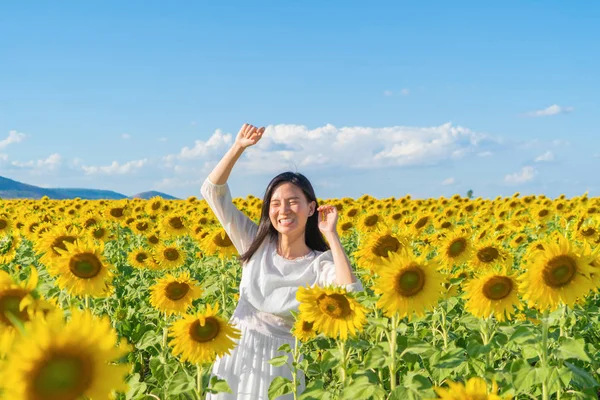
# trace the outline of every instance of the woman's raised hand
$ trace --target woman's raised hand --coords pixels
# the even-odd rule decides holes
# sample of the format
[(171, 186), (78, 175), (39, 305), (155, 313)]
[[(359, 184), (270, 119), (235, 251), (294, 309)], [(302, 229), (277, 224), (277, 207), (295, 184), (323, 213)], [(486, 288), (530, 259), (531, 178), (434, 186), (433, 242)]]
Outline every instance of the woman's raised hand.
[(258, 128), (252, 125), (248, 124), (244, 124), (239, 131), (235, 141), (239, 146), (245, 149), (246, 148), (256, 144), (261, 138), (265, 130), (265, 127)]

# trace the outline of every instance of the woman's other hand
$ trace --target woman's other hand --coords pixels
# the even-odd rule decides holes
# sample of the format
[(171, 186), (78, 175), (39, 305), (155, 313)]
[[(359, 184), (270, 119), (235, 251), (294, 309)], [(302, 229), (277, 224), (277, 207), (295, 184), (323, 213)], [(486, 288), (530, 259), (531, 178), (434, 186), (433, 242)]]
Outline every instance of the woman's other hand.
[(251, 146), (255, 145), (261, 138), (265, 130), (265, 127), (258, 128), (252, 125), (248, 124), (244, 124), (239, 131), (235, 141), (240, 147), (244, 149)]
[(336, 232), (336, 226), (338, 218), (338, 211), (336, 207), (332, 205), (323, 205), (318, 207), (319, 217), (318, 228), (323, 234)]

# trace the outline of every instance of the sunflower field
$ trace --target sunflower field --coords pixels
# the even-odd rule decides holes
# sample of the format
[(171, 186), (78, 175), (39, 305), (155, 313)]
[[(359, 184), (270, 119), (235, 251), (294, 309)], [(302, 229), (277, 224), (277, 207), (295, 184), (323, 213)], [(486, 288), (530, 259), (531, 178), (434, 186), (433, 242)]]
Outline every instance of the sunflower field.
[[(270, 363), (277, 366), (289, 365), (294, 379), (275, 378), (268, 391), (271, 398), (291, 393), (295, 399), (597, 399), (600, 387), (600, 198), (527, 196), (515, 195), (491, 200), (460, 197), (429, 199), (396, 198), (376, 199), (366, 194), (360, 198), (320, 199), (319, 204), (334, 204), (339, 211), (338, 234), (365, 291), (349, 293), (339, 287), (300, 287), (297, 296), (300, 306), (292, 332), (297, 345), (284, 345)], [(203, 399), (206, 393), (229, 392), (228, 382), (209, 376), (212, 361), (234, 348), (240, 332), (228, 322), (237, 303), (241, 269), (235, 248), (204, 200), (191, 197), (186, 200), (136, 199), (114, 201), (66, 200), (0, 200), (0, 399)], [(250, 196), (233, 200), (236, 206), (254, 220), (259, 220), (262, 200)], [(300, 393), (296, 377), (305, 376), (306, 388)]]

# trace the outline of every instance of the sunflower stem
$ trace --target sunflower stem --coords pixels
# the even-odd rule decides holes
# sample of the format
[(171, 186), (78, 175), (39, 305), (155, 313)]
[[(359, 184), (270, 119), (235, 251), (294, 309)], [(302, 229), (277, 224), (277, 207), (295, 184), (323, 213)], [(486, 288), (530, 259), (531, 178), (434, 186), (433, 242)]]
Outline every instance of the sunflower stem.
[(196, 364), (197, 370), (197, 374), (196, 385), (197, 393), (198, 395), (200, 400), (202, 400), (204, 395), (204, 389), (202, 384), (203, 380), (203, 376), (204, 370), (202, 365), (200, 364)]
[(448, 332), (446, 326), (446, 312), (444, 306), (442, 306), (441, 308), (440, 306), (441, 312), (441, 327), (443, 335), (444, 346), (444, 350), (447, 350), (448, 346)]
[(297, 398), (297, 389), (298, 387), (297, 374), (298, 352), (299, 354), (298, 343), (298, 339), (299, 338), (295, 337), (294, 351), (293, 354), (292, 373), (293, 383), (292, 387), (293, 395), (294, 400), (298, 399)]
[[(548, 342), (548, 323), (549, 311), (550, 310), (546, 309), (543, 314), (542, 321), (542, 349), (541, 353), (542, 357), (542, 367), (545, 369), (548, 365), (548, 348), (547, 350)], [(542, 400), (548, 400), (549, 398), (548, 387), (547, 376), (542, 381)]]
[(345, 387), (346, 377), (346, 355), (345, 342), (344, 340), (340, 340), (338, 341), (341, 354), (342, 360), (340, 367), (340, 380), (342, 384), (343, 387)]
[(397, 315), (393, 315), (391, 319), (390, 342), (389, 340), (390, 350), (390, 363), (389, 367), (390, 377), (390, 383), (391, 391), (394, 391), (396, 387), (396, 346), (397, 330), (397, 326), (398, 322)]
[(89, 310), (89, 295), (86, 294), (84, 297), (84, 301), (85, 309), (88, 310)]
[(222, 310), (225, 311), (227, 310), (226, 303), (226, 284), (225, 279), (226, 281), (225, 266), (225, 259), (221, 257), (222, 272), (221, 272), (222, 292)]

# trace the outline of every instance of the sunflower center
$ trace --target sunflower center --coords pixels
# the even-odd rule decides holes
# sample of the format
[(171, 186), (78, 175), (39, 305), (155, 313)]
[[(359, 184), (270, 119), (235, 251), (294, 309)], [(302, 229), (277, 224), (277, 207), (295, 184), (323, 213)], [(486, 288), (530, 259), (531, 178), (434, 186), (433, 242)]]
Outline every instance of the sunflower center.
[(5, 229), (8, 225), (6, 221), (1, 219), (0, 220), (0, 230), (1, 230)]
[(9, 313), (21, 321), (28, 321), (29, 319), (28, 314), (26, 310), (20, 311), (19, 306), (22, 299), (28, 294), (25, 290), (21, 289), (10, 289), (0, 293), (0, 321), (7, 325), (13, 325), (7, 315)]
[(425, 284), (425, 274), (423, 270), (418, 266), (413, 266), (406, 269), (399, 275), (396, 288), (399, 294), (405, 297), (411, 297), (421, 292)]
[(187, 283), (181, 282), (170, 282), (165, 289), (165, 296), (171, 300), (175, 301), (179, 300), (185, 296), (189, 291), (190, 287)]
[(582, 235), (586, 237), (595, 235), (596, 231), (593, 227), (589, 227), (589, 228), (581, 230)]
[(148, 259), (148, 254), (143, 252), (142, 252), (135, 254), (135, 259), (136, 261), (141, 263), (145, 262), (146, 259)]
[(465, 238), (458, 238), (454, 240), (453, 240), (449, 246), (448, 249), (448, 256), (451, 257), (457, 257), (462, 254), (465, 250), (467, 246), (467, 242)]
[(302, 331), (305, 332), (311, 332), (313, 329), (313, 324), (315, 323), (307, 321), (303, 321), (302, 326)]
[(189, 333), (192, 339), (196, 341), (201, 343), (210, 341), (215, 338), (219, 334), (220, 330), (220, 326), (219, 321), (212, 317), (206, 317), (204, 325), (201, 325), (199, 320), (196, 320), (190, 327)]
[(66, 399), (73, 399), (80, 398), (91, 385), (93, 372), (89, 363), (77, 356), (68, 354), (51, 354), (37, 370), (34, 374), (32, 382), (32, 398), (53, 400)]
[(171, 217), (168, 222), (170, 226), (171, 227), (175, 229), (181, 229), (185, 226), (184, 225), (180, 217)]
[(124, 214), (124, 208), (120, 207), (115, 207), (110, 209), (110, 214), (112, 217), (119, 218), (123, 216)]
[(346, 222), (342, 224), (341, 224), (340, 228), (342, 231), (346, 231), (352, 228), (353, 227), (353, 223), (351, 222)]
[(102, 263), (95, 254), (91, 253), (81, 253), (73, 255), (69, 262), (69, 266), (70, 270), (73, 274), (79, 278), (86, 279), (91, 279), (98, 275), (102, 268)]
[(379, 219), (379, 216), (375, 214), (374, 214), (366, 217), (364, 221), (365, 225), (369, 227), (376, 225)]
[(354, 208), (350, 209), (346, 214), (348, 217), (353, 217), (358, 213), (358, 209)]
[(159, 243), (159, 239), (158, 236), (154, 235), (152, 235), (148, 237), (148, 242), (152, 244), (155, 244)]
[(543, 217), (544, 217), (549, 214), (549, 211), (545, 209), (543, 209), (539, 211), (538, 216)]
[(481, 249), (477, 252), (477, 256), (480, 261), (485, 263), (489, 263), (497, 259), (499, 255), (499, 251), (494, 247), (490, 246)]
[(146, 231), (149, 227), (148, 223), (146, 222), (138, 222), (136, 225), (136, 229), (139, 231)]
[(53, 242), (52, 243), (51, 248), (55, 254), (55, 255), (60, 256), (60, 253), (53, 248), (57, 247), (64, 251), (68, 250), (67, 249), (65, 243), (66, 242), (70, 243), (74, 243), (76, 239), (76, 237), (68, 235), (62, 235), (56, 238), (55, 238)]
[(508, 296), (512, 292), (513, 288), (513, 284), (511, 279), (504, 276), (493, 276), (484, 284), (483, 289), (483, 293), (488, 299), (493, 300), (500, 300)]
[(159, 202), (155, 202), (151, 204), (151, 209), (154, 211), (158, 211), (161, 207), (161, 203)]
[(166, 259), (170, 261), (174, 261), (178, 260), (180, 256), (178, 250), (173, 248), (166, 248), (163, 253)]
[(373, 252), (376, 256), (388, 258), (388, 252), (396, 253), (400, 249), (401, 245), (398, 239), (390, 235), (385, 235), (378, 239), (373, 248)]
[(93, 236), (97, 239), (101, 239), (105, 234), (105, 229), (103, 228), (97, 228), (93, 230)]
[(233, 245), (233, 244), (230, 239), (226, 233), (222, 232), (222, 233), (215, 234), (213, 238), (213, 243), (218, 246), (221, 247), (228, 247)]
[(427, 223), (429, 219), (427, 216), (421, 218), (415, 223), (415, 227), (418, 229), (420, 229), (427, 224)]
[(559, 256), (552, 258), (545, 267), (543, 273), (543, 279), (548, 286), (555, 288), (560, 288), (570, 283), (574, 279), (577, 269), (575, 260), (567, 255), (559, 255)]
[(342, 319), (347, 317), (351, 312), (350, 304), (348, 300), (344, 295), (335, 293), (330, 295), (324, 294), (320, 295), (317, 299), (317, 304), (321, 311), (329, 316), (333, 318)]

